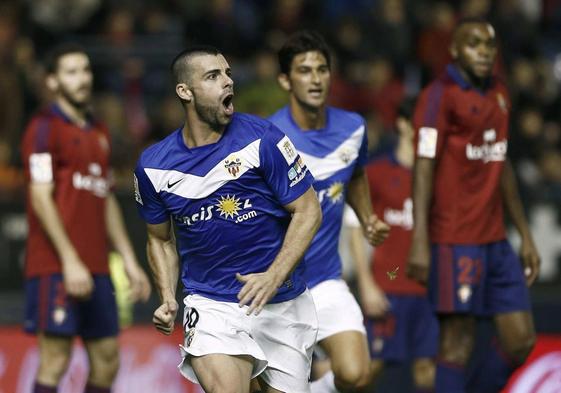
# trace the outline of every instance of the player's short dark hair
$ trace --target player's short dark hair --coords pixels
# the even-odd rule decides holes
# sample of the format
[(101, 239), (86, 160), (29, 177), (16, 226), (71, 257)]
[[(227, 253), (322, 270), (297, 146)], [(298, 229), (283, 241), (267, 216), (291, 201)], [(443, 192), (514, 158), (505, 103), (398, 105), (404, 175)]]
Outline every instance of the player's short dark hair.
[(323, 38), (318, 32), (310, 30), (302, 30), (290, 36), (278, 52), (278, 60), (281, 73), (288, 74), (294, 57), (299, 54), (311, 51), (317, 51), (323, 54), (327, 62), (328, 67), (331, 67), (331, 56), (329, 47)]
[(51, 49), (46, 55), (44, 61), (45, 68), (48, 74), (56, 73), (59, 63), (60, 59), (65, 56), (69, 54), (79, 53), (83, 54), (88, 55), (84, 47), (76, 43), (69, 42), (58, 45)]
[(189, 73), (189, 64), (190, 58), (194, 55), (208, 54), (211, 55), (220, 55), (221, 53), (218, 49), (212, 46), (208, 45), (196, 45), (188, 48), (179, 53), (174, 59), (171, 64), (171, 69), (173, 77), (173, 80), (175, 84), (183, 82), (187, 80)]
[(492, 26), (492, 23), (487, 19), (483, 17), (477, 16), (474, 16), (470, 17), (464, 17), (459, 20), (456, 24), (455, 28), (454, 29), (454, 34), (462, 27), (465, 25), (470, 24), (487, 24)]

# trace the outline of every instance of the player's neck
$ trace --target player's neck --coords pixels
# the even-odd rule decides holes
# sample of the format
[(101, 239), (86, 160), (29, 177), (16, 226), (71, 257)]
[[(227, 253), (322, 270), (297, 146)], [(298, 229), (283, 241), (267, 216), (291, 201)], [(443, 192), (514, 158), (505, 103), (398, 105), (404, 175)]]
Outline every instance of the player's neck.
[(217, 142), (221, 137), (224, 131), (225, 127), (215, 129), (209, 125), (209, 124), (198, 119), (192, 119), (188, 116), (183, 127), (182, 132), (183, 140), (186, 146), (190, 148), (203, 146)]
[(400, 137), (395, 152), (396, 158), (399, 164), (407, 168), (412, 168), (414, 160), (413, 143), (409, 140), (404, 139), (406, 138)]
[(86, 106), (82, 107), (78, 107), (72, 104), (67, 100), (62, 97), (57, 97), (55, 100), (56, 104), (66, 117), (71, 120), (71, 122), (82, 128), (86, 127), (88, 125), (87, 112)]
[(291, 102), (290, 107), (291, 114), (293, 119), (300, 129), (304, 131), (311, 130), (316, 130), (320, 129), (325, 128), (326, 124), (326, 111), (325, 106), (318, 108), (307, 108), (295, 102)]
[(484, 90), (487, 88), (488, 82), (488, 78), (479, 78), (472, 74), (468, 72), (463, 68), (459, 65), (458, 64), (456, 68), (457, 68), (461, 75), (464, 80), (474, 87), (480, 90)]

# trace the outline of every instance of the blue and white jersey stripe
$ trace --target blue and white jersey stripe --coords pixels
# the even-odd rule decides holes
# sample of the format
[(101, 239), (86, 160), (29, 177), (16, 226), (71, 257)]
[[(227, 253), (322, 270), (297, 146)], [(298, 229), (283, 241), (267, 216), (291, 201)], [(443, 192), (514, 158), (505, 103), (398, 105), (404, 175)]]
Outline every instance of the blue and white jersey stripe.
[(322, 129), (314, 130), (301, 130), (292, 117), (288, 107), (284, 107), (276, 113), (269, 119), (291, 139), (300, 155), (315, 178), (314, 186), (321, 204), (323, 216), (322, 224), (305, 256), (305, 277), (307, 284), (310, 288), (326, 280), (340, 278), (341, 274), (341, 260), (338, 250), (338, 246), (347, 187), (350, 180), (357, 166), (361, 167), (365, 165), (367, 160), (367, 134), (364, 119), (358, 114), (331, 107), (327, 108), (326, 126)]
[[(143, 152), (135, 171), (135, 197), (140, 214), (148, 224), (157, 224), (172, 219), (177, 233), (179, 255), (182, 263), (182, 279), (186, 292), (199, 294), (216, 300), (238, 302), (236, 297), (242, 285), (235, 278), (236, 273), (246, 274), (266, 271), (279, 252), (290, 220), (290, 214), (282, 207), (300, 197), (312, 184), (313, 178), (289, 139), (276, 127), (268, 121), (249, 115), (236, 113), (220, 139), (216, 143), (188, 149), (183, 140), (181, 128)], [(304, 291), (305, 285), (302, 275), (303, 268), (299, 265), (270, 302), (280, 302), (294, 298)]]

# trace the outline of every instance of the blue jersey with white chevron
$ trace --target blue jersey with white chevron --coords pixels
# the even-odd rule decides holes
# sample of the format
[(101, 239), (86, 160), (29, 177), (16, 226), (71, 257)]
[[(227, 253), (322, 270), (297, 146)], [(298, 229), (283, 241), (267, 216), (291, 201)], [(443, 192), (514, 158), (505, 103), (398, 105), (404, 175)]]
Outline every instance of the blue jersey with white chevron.
[(341, 274), (341, 262), (338, 247), (347, 186), (357, 165), (361, 166), (365, 165), (367, 158), (367, 146), (366, 129), (364, 120), (359, 114), (331, 107), (326, 108), (326, 128), (315, 130), (302, 131), (293, 119), (288, 107), (284, 107), (269, 118), (279, 128), (292, 140), (299, 154), (315, 178), (314, 186), (321, 204), (323, 219), (321, 226), (305, 256), (304, 262), (306, 283), (310, 288), (326, 280), (340, 278)]
[[(280, 250), (291, 216), (283, 207), (301, 196), (313, 184), (313, 177), (302, 162), (289, 138), (269, 121), (237, 112), (219, 140), (215, 143), (188, 149), (183, 140), (181, 128), (143, 152), (135, 169), (135, 197), (140, 214), (148, 224), (157, 224), (172, 219), (177, 234), (179, 255), (182, 263), (182, 279), (186, 292), (222, 301), (237, 302), (236, 296), (243, 285), (235, 279), (236, 273), (246, 274), (266, 271)], [(293, 299), (306, 289), (302, 273), (303, 267), (299, 265), (281, 287), (271, 303)]]

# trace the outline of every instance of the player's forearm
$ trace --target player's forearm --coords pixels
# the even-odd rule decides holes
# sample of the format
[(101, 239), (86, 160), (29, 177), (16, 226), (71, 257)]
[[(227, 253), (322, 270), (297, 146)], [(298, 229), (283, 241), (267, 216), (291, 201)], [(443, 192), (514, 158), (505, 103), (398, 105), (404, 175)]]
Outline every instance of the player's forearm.
[(349, 241), (351, 258), (356, 274), (356, 276), (359, 287), (363, 287), (372, 284), (373, 280), (370, 270), (367, 251), (362, 230), (358, 227), (352, 227), (350, 231)]
[(298, 264), (304, 255), (321, 224), (321, 209), (314, 192), (312, 188), (306, 192), (314, 194), (308, 198), (308, 203), (300, 206), (294, 211), (281, 248), (277, 256), (267, 271), (274, 274), (277, 279), (279, 287)]
[(78, 257), (77, 252), (72, 244), (64, 226), (62, 219), (54, 201), (52, 194), (55, 186), (48, 184), (31, 184), (29, 189), (31, 206), (40, 223), (54, 246), (57, 253), (62, 264), (69, 263), (76, 260)]
[(173, 234), (169, 239), (165, 240), (154, 238), (149, 235), (147, 245), (147, 252), (149, 264), (159, 296), (162, 301), (175, 298), (179, 272), (179, 263)]
[(363, 227), (365, 226), (372, 214), (372, 208), (369, 189), (366, 174), (363, 168), (358, 168), (353, 175), (353, 178), (349, 181), (348, 190), (346, 198), (347, 203), (349, 204), (354, 211)]
[(504, 167), (501, 178), (501, 188), (504, 205), (513, 223), (519, 232), (522, 238), (527, 239), (531, 239), (531, 235), (528, 223), (526, 219), (522, 203), (519, 194), (516, 180), (510, 160), (507, 160)]
[(413, 240), (428, 241), (429, 212), (433, 189), (434, 165), (434, 160), (425, 158), (419, 158), (415, 160), (413, 179), (413, 215), (414, 219)]
[(115, 249), (123, 258), (125, 264), (137, 263), (131, 242), (127, 234), (121, 210), (117, 200), (114, 194), (110, 193), (106, 200), (106, 227), (109, 239)]

